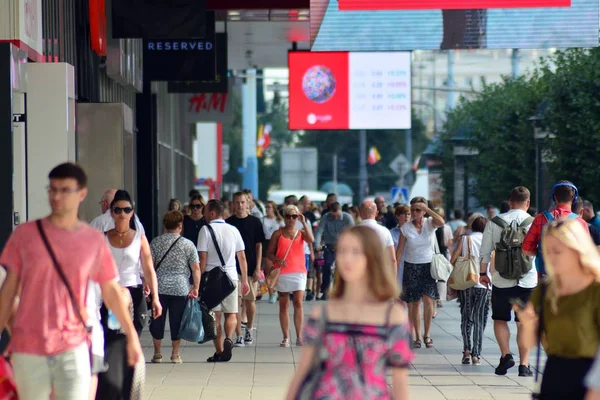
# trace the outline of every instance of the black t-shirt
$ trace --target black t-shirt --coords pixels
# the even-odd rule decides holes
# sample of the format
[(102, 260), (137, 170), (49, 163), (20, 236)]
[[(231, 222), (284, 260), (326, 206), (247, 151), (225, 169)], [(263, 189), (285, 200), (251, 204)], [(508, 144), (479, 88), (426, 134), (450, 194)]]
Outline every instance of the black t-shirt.
[[(239, 218), (234, 215), (225, 220), (227, 223), (234, 226), (239, 230), (245, 245), (245, 253), (248, 269), (248, 276), (251, 277), (254, 273), (257, 267), (256, 263), (257, 259), (256, 245), (265, 241), (263, 226), (261, 220), (251, 215), (245, 218)], [(236, 265), (238, 274), (241, 274), (238, 261), (236, 257)]]
[(600, 246), (600, 231), (596, 226), (592, 224), (588, 224), (589, 229), (591, 237), (592, 237), (593, 241), (596, 246)]
[(308, 211), (304, 213), (305, 218), (310, 222), (311, 227), (314, 227), (315, 223), (316, 223), (317, 219), (315, 215), (312, 211)]
[(189, 216), (185, 214), (183, 224), (183, 231), (182, 236), (187, 239), (191, 241), (196, 247), (198, 243), (198, 236), (201, 229), (206, 223), (206, 221), (203, 217), (199, 220), (194, 220)]

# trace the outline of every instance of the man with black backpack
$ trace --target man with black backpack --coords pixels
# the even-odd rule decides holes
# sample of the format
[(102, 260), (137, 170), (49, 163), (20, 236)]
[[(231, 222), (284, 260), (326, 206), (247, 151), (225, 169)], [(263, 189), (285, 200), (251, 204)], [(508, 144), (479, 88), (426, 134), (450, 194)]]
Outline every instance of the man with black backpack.
[[(502, 354), (498, 366), (495, 370), (496, 375), (505, 375), (515, 364), (509, 343), (511, 331), (508, 324), (512, 316), (512, 303), (517, 298), (527, 304), (532, 291), (537, 285), (537, 274), (530, 258), (523, 252), (521, 247), (526, 234), (534, 220), (527, 212), (530, 205), (530, 193), (527, 188), (520, 186), (513, 189), (509, 197), (510, 210), (493, 218), (486, 226), (482, 241), (481, 253), (480, 283), (488, 287), (493, 283), (492, 290), (492, 318), (494, 322), (494, 331)], [(522, 328), (515, 314), (518, 329), (517, 340), (520, 359), (519, 376), (529, 376), (533, 375), (528, 363), (529, 351), (519, 333)], [(487, 269), (495, 250), (494, 272), (491, 281), (487, 273)]]

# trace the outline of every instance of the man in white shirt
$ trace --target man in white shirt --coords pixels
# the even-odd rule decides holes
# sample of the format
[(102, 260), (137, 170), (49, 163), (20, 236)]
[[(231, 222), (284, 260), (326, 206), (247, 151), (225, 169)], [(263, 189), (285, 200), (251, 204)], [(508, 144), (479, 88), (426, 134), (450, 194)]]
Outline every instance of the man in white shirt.
[[(115, 226), (114, 221), (111, 215), (110, 205), (112, 202), (116, 193), (116, 189), (108, 189), (104, 194), (100, 202), (102, 214), (94, 219), (90, 224), (94, 228), (104, 233), (114, 228)], [(136, 214), (134, 214), (136, 230), (142, 234), (145, 234), (145, 231), (143, 227)]]
[(395, 276), (397, 272), (396, 252), (393, 240), (390, 230), (383, 226), (378, 224), (376, 219), (378, 212), (378, 206), (372, 201), (364, 201), (360, 207), (360, 215), (362, 219), (361, 225), (369, 226), (371, 228), (377, 233), (383, 246), (389, 254), (392, 268)]
[[(515, 363), (509, 346), (510, 330), (507, 322), (511, 320), (512, 306), (511, 302), (515, 299), (519, 299), (527, 304), (532, 291), (537, 285), (538, 280), (536, 268), (532, 268), (524, 277), (518, 280), (511, 280), (503, 278), (495, 269), (491, 282), (486, 272), (494, 250), (500, 241), (503, 228), (490, 220), (487, 225), (484, 232), (480, 254), (481, 269), (480, 283), (489, 288), (493, 281), (492, 292), (492, 318), (494, 322), (494, 331), (502, 354), (499, 365), (494, 372), (498, 375), (505, 375), (508, 369), (514, 367)], [(509, 201), (511, 210), (498, 216), (509, 225), (515, 220), (519, 225), (531, 217), (527, 212), (530, 205), (530, 193), (527, 188), (520, 186), (512, 190)], [(528, 361), (529, 351), (520, 335), (521, 325), (516, 315), (515, 316), (518, 331), (517, 338), (520, 359), (519, 376), (532, 376)]]
[[(236, 267), (236, 255), (239, 263), (241, 274), (241, 288), (243, 296), (250, 292), (248, 281), (244, 242), (238, 229), (223, 220), (224, 204), (217, 200), (210, 200), (204, 208), (204, 217), (213, 229), (216, 241), (221, 252), (225, 265), (222, 265), (213, 240), (207, 226), (203, 226), (198, 237), (198, 250), (200, 257), (200, 265), (202, 273), (210, 271), (215, 268), (222, 267), (237, 288), (214, 309), (217, 328), (217, 338), (213, 341), (217, 352), (206, 361), (211, 362), (226, 362), (231, 361), (233, 345), (232, 339), (237, 325), (238, 301), (238, 273)], [(225, 332), (225, 340), (223, 340), (223, 329), (221, 325), (221, 313), (225, 314), (224, 328)]]

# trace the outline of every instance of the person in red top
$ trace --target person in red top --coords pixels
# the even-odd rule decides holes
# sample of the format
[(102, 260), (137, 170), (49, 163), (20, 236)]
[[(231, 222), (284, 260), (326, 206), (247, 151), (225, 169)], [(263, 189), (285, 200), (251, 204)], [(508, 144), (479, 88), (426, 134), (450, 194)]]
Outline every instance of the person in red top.
[[(556, 219), (554, 220), (561, 220), (571, 218), (572, 210), (572, 205), (578, 195), (578, 191), (575, 185), (568, 181), (560, 181), (552, 187), (552, 198), (556, 206), (548, 212)], [(523, 240), (522, 251), (525, 255), (532, 256), (537, 256), (538, 250), (542, 235), (544, 226), (549, 222), (547, 217), (543, 213), (539, 213), (535, 218), (530, 229)], [(582, 224), (586, 232), (589, 232), (588, 223), (577, 215), (576, 219)]]
[[(141, 346), (117, 281), (117, 269), (109, 249), (101, 233), (78, 219), (79, 206), (87, 194), (87, 178), (85, 172), (76, 164), (66, 163), (54, 168), (49, 175), (48, 197), (52, 213), (42, 220), (29, 222), (21, 225), (14, 231), (5, 246), (0, 257), (0, 263), (7, 271), (7, 276), (0, 292), (0, 331), (6, 326), (17, 292), (21, 289), (20, 299), (13, 327), (11, 346), (13, 353), (13, 366), (20, 400), (48, 399), (52, 392), (55, 400), (87, 399), (89, 395), (91, 378), (90, 361), (90, 350), (87, 343), (86, 289), (90, 280), (100, 283), (104, 303), (116, 316), (126, 334), (128, 362), (133, 367), (142, 357)], [(59, 267), (64, 274), (66, 285), (58, 271)], [(50, 254), (50, 250), (55, 254), (56, 265)], [(46, 235), (48, 247), (44, 242), (42, 234)]]

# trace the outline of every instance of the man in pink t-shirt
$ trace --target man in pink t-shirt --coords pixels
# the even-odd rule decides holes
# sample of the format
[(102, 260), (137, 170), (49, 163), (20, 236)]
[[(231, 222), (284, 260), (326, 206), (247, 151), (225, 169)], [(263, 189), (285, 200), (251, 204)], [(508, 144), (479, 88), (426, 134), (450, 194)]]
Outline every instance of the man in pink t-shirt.
[(48, 195), (52, 213), (41, 221), (42, 229), (73, 294), (73, 301), (54, 264), (35, 221), (26, 223), (17, 228), (7, 242), (0, 257), (0, 263), (8, 272), (5, 282), (0, 291), (0, 332), (5, 326), (19, 288), (21, 292), (12, 337), (13, 364), (20, 400), (47, 400), (52, 392), (56, 400), (84, 399), (89, 397), (91, 371), (86, 329), (81, 319), (87, 320), (85, 300), (89, 279), (100, 284), (104, 303), (117, 317), (127, 336), (128, 363), (133, 366), (141, 357), (140, 343), (118, 285), (116, 265), (101, 233), (78, 219), (78, 208), (87, 195), (87, 177), (80, 167), (71, 163), (65, 163), (54, 168), (49, 175)]

